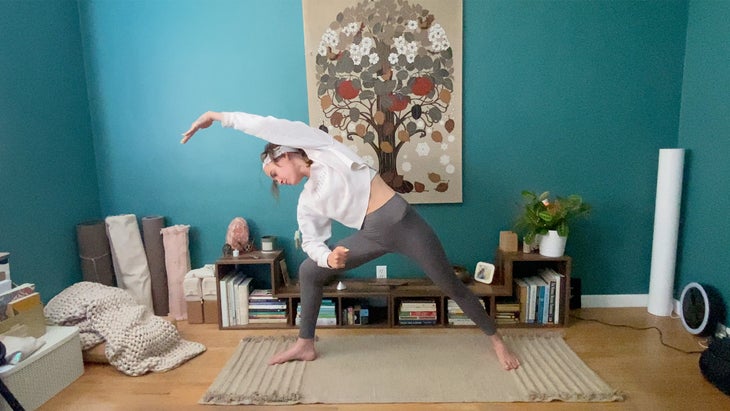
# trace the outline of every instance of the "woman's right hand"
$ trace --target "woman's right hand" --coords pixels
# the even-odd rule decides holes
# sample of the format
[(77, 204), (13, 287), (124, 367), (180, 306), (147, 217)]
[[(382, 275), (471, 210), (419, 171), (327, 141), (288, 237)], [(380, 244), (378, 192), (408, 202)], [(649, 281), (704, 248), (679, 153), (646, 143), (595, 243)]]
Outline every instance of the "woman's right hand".
[(180, 142), (181, 144), (185, 144), (198, 130), (207, 128), (212, 125), (213, 121), (221, 121), (222, 117), (222, 114), (217, 112), (208, 111), (200, 116), (200, 117), (193, 122), (189, 130), (182, 134), (183, 136)]
[(340, 269), (344, 268), (348, 257), (349, 249), (342, 246), (337, 246), (332, 251), (328, 257), (327, 262), (330, 268), (336, 269)]

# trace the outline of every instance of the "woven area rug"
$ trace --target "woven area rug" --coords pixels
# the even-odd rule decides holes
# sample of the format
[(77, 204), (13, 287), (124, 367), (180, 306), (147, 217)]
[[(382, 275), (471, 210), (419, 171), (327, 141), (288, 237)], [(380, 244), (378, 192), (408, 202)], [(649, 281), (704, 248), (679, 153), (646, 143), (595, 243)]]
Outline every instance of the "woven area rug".
[(476, 330), (461, 329), (427, 333), (417, 330), (407, 330), (393, 334), (330, 336), (320, 337), (317, 346), (319, 358), (312, 362), (294, 362), (273, 366), (265, 365), (268, 358), (294, 341), (295, 337), (255, 337), (242, 340), (236, 351), (199, 402), (203, 404), (234, 405), (240, 404), (355, 403), (541, 402), (546, 401), (597, 402), (618, 401), (623, 399), (621, 394), (609, 386), (572, 351), (558, 332), (503, 332), (505, 340), (521, 360), (522, 366), (514, 372), (502, 370), (487, 338)]

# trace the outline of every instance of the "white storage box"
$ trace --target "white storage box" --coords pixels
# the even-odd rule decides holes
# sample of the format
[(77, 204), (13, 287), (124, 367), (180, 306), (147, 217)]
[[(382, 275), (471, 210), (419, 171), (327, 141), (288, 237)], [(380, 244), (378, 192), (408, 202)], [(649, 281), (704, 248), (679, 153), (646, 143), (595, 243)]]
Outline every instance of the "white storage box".
[[(28, 411), (36, 409), (69, 385), (83, 374), (83, 365), (81, 344), (77, 327), (50, 326), (46, 327), (46, 334), (42, 337), (46, 342), (43, 346), (29, 357), (14, 366), (0, 366), (0, 377), (22, 406)], [(0, 397), (0, 411), (11, 410), (6, 401)]]

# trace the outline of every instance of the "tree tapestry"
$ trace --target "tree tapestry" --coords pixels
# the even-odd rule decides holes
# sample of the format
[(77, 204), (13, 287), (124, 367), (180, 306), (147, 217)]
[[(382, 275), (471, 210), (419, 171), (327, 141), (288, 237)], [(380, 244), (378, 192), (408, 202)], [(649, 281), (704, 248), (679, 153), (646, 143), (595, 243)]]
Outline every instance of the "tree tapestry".
[(461, 103), (462, 59), (462, 0), (303, 0), (303, 7), (310, 123), (325, 131), (354, 150), (379, 172), (385, 181), (411, 203), (453, 203), (462, 201)]

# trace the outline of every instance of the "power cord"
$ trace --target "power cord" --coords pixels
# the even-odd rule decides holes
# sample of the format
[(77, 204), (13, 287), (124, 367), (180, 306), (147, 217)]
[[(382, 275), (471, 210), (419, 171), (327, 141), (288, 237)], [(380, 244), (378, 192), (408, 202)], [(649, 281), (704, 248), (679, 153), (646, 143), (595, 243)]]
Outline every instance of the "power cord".
[[(661, 329), (655, 326), (642, 327), (638, 327), (624, 324), (616, 324), (608, 323), (604, 321), (595, 319), (584, 318), (577, 315), (571, 313), (570, 317), (580, 320), (585, 321), (595, 322), (601, 324), (614, 327), (625, 328), (641, 331), (653, 329), (658, 331), (660, 340), (660, 343), (664, 346), (685, 354), (700, 354), (705, 350), (695, 351), (696, 350), (691, 351), (680, 349), (682, 348), (675, 347), (664, 342), (664, 337)], [(707, 347), (707, 342), (703, 343), (697, 343), (702, 347), (706, 349)]]

